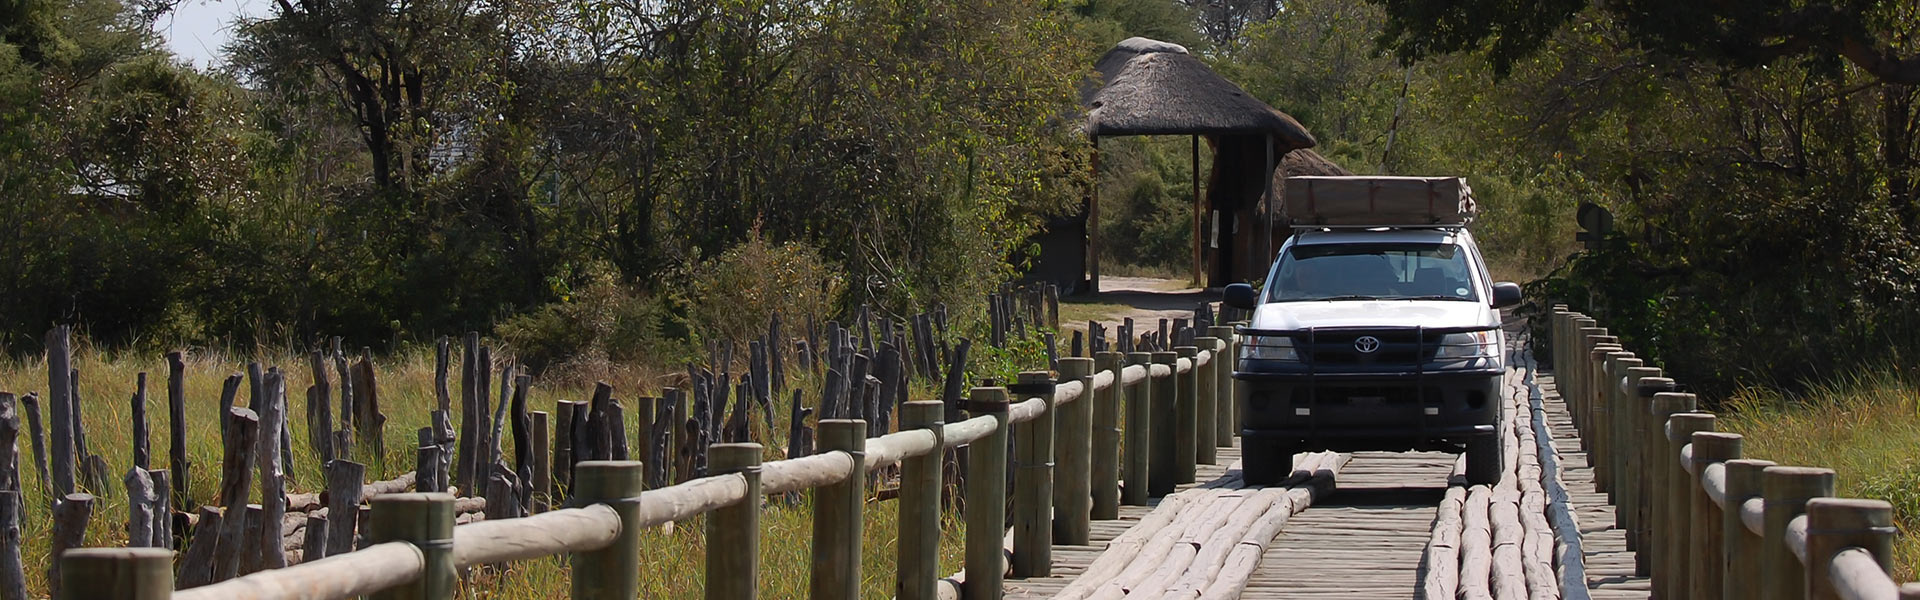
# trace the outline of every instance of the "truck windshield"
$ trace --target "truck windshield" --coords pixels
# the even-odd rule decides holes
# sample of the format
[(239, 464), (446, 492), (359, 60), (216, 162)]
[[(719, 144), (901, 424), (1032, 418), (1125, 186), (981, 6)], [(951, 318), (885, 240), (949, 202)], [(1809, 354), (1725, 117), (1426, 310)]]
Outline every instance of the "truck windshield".
[(1310, 244), (1293, 246), (1282, 257), (1273, 279), (1267, 286), (1269, 302), (1341, 300), (1443, 300), (1476, 301), (1477, 295), (1469, 275), (1471, 268), (1463, 251), (1455, 244), (1409, 243), (1374, 243), (1370, 244)]

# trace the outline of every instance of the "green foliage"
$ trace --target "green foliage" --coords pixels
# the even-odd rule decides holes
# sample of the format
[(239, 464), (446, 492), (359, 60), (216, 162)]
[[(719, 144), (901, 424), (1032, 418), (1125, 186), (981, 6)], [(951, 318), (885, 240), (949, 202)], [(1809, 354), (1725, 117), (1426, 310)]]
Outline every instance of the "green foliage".
[(607, 363), (672, 364), (693, 355), (683, 311), (668, 299), (636, 293), (614, 281), (610, 275), (602, 273), (580, 288), (577, 295), (563, 295), (560, 300), (503, 320), (494, 332), (512, 348), (519, 360), (538, 372), (557, 366), (575, 373), (602, 371)]
[[(1111, 138), (1102, 142), (1101, 210), (1102, 260), (1124, 265), (1175, 270), (1182, 273), (1188, 268), (1191, 250), (1191, 226), (1193, 195), (1190, 139), (1185, 136)], [(1211, 160), (1210, 151), (1202, 151), (1202, 165)]]
[[(991, 378), (1005, 385), (1016, 381), (1020, 372), (1045, 368), (1048, 363), (1044, 338), (1037, 332), (1027, 336), (1009, 335), (1004, 348), (996, 348), (990, 344), (976, 343), (970, 350), (968, 360), (967, 381), (978, 381)], [(984, 330), (973, 339), (986, 339)]]
[(741, 343), (764, 335), (771, 317), (777, 313), (790, 326), (802, 326), (810, 320), (823, 324), (833, 316), (837, 301), (845, 291), (846, 284), (837, 267), (825, 261), (815, 249), (800, 243), (771, 244), (755, 232), (745, 242), (728, 250), (702, 267), (691, 280), (688, 290), (689, 318), (697, 332), (718, 339)]

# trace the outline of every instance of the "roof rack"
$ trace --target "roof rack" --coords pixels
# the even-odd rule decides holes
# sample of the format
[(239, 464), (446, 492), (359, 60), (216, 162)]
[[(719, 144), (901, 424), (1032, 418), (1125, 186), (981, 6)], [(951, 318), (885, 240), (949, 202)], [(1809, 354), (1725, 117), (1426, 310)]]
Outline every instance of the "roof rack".
[(1460, 223), (1418, 224), (1365, 224), (1361, 225), (1345, 224), (1316, 224), (1296, 223), (1289, 226), (1295, 230), (1370, 230), (1374, 229), (1405, 230), (1420, 229), (1445, 230), (1455, 232), (1466, 230), (1469, 225)]

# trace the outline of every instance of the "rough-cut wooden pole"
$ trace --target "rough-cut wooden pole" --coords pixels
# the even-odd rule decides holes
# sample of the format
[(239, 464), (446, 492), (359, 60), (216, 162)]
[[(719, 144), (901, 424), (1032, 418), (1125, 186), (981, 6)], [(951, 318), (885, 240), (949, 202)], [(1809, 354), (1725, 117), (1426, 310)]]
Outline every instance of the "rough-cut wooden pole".
[(1878, 573), (1865, 575), (1891, 575), (1893, 540), (1897, 532), (1890, 503), (1879, 500), (1844, 498), (1813, 498), (1806, 503), (1807, 528), (1805, 574), (1805, 597), (1814, 600), (1838, 600), (1844, 597), (1837, 590), (1837, 581), (1830, 575), (1835, 556), (1843, 549), (1855, 547), (1867, 550), (1879, 567)]
[(1123, 355), (1117, 352), (1103, 351), (1095, 354), (1096, 368), (1101, 372), (1111, 374), (1111, 384), (1082, 398), (1089, 401), (1092, 412), (1090, 462), (1091, 520), (1117, 520), (1120, 501), (1119, 475), (1121, 464), (1119, 418), (1121, 408)]
[(613, 543), (597, 550), (574, 553), (572, 557), (573, 573), (572, 600), (631, 600), (639, 594), (641, 515), (640, 496), (643, 490), (643, 465), (633, 461), (585, 461), (575, 465), (574, 493), (575, 505), (606, 504), (618, 513), (621, 523), (620, 533)]
[(192, 530), (192, 537), (180, 565), (178, 579), (180, 590), (206, 585), (213, 582), (213, 563), (223, 516), (222, 508), (210, 506), (201, 506), (196, 523)]
[(933, 451), (903, 459), (898, 507), (899, 533), (896, 584), (897, 600), (934, 600), (937, 596), (936, 581), (939, 575), (941, 470), (944, 441), (944, 403), (937, 401), (914, 401), (902, 405), (901, 431), (920, 429), (930, 431), (934, 437)]
[(282, 444), (286, 414), (285, 379), (278, 371), (267, 373), (264, 383), (265, 397), (261, 403), (262, 409), (258, 440), (254, 455), (259, 471), (263, 523), (267, 524), (258, 538), (253, 541), (254, 546), (259, 549), (262, 567), (268, 569), (286, 567), (279, 526), (285, 514), (285, 489)]
[(1763, 469), (1762, 484), (1765, 530), (1761, 547), (1763, 569), (1762, 598), (1769, 600), (1785, 600), (1805, 598), (1806, 569), (1786, 544), (1787, 524), (1806, 512), (1806, 504), (1813, 499), (1832, 495), (1835, 475), (1831, 469), (1788, 466), (1776, 466)]
[[(860, 597), (861, 570), (862, 510), (865, 499), (865, 448), (867, 425), (863, 420), (830, 420), (819, 422), (820, 452), (841, 451), (853, 457), (849, 471), (835, 483), (816, 488), (813, 515), (812, 549), (810, 579), (810, 598), (854, 600)], [(757, 496), (749, 495), (748, 503), (757, 501)]]
[(169, 450), (169, 469), (171, 476), (172, 505), (184, 508), (192, 506), (193, 502), (190, 486), (190, 468), (186, 450), (185, 371), (182, 354), (176, 350), (164, 356), (168, 366), (168, 400), (170, 441)]
[(467, 494), (473, 493), (479, 450), (478, 446), (481, 417), (478, 412), (477, 405), (482, 370), (479, 364), (480, 349), (478, 332), (468, 332), (463, 341), (463, 351), (460, 393), (460, 427), (457, 441), (456, 470), (453, 479), (454, 485)]
[(57, 598), (64, 600), (165, 600), (171, 597), (173, 590), (171, 550), (155, 548), (76, 548), (61, 556), (63, 578)]
[(382, 495), (372, 499), (372, 518), (368, 535), (374, 543), (397, 541), (412, 543), (421, 551), (425, 567), (422, 576), (410, 582), (371, 595), (369, 600), (449, 600), (453, 598), (457, 580), (452, 550), (455, 514), (455, 497), (442, 493), (400, 493)]
[(327, 545), (327, 555), (331, 556), (353, 551), (357, 522), (354, 516), (362, 499), (365, 465), (348, 460), (337, 459), (328, 465), (327, 477), (328, 497), (327, 506), (330, 515), (329, 534)]
[(1064, 406), (1057, 406), (1061, 418), (1056, 423), (1056, 472), (1053, 505), (1053, 541), (1066, 545), (1085, 545), (1089, 543), (1092, 496), (1091, 468), (1092, 462), (1092, 419), (1096, 395), (1093, 391), (1093, 358), (1070, 357), (1058, 360), (1061, 381), (1079, 381), (1082, 387), (1078, 397)]
[(1037, 398), (1046, 403), (1046, 408), (1031, 420), (1013, 425), (1016, 437), (1017, 469), (1014, 475), (1012, 573), (1016, 578), (1047, 577), (1051, 572), (1052, 520), (1054, 478), (1053, 469), (1054, 439), (1057, 411), (1054, 402), (1054, 383), (1048, 371), (1020, 372), (1015, 386), (1011, 390), (1022, 403), (1028, 398)]
[(1704, 431), (1692, 433), (1691, 458), (1694, 469), (1690, 478), (1693, 490), (1691, 521), (1691, 562), (1688, 570), (1691, 598), (1721, 598), (1722, 573), (1724, 565), (1722, 520), (1720, 510), (1701, 484), (1701, 476), (1705, 474), (1708, 466), (1741, 457), (1742, 437), (1737, 434)]
[(1173, 492), (1177, 486), (1176, 447), (1178, 443), (1178, 377), (1173, 373), (1179, 355), (1173, 351), (1157, 351), (1151, 353), (1153, 365), (1166, 367), (1167, 375), (1148, 378), (1147, 386), (1151, 388), (1148, 417), (1155, 426), (1151, 427), (1146, 450), (1148, 457), (1148, 494), (1153, 497), (1161, 497)]
[(148, 547), (152, 543), (155, 518), (152, 503), (155, 496), (152, 481), (147, 471), (138, 467), (129, 469), (123, 480), (127, 494), (128, 519), (126, 523), (126, 530), (128, 538), (127, 547)]
[(239, 574), (245, 543), (245, 515), (252, 483), (252, 456), (260, 423), (256, 413), (244, 407), (228, 407), (225, 446), (223, 456), (220, 498), (224, 501), (224, 514), (215, 551), (213, 569), (213, 582), (229, 580)]
[(46, 336), (49, 408), (52, 444), (53, 495), (57, 498), (73, 493), (75, 489), (74, 449), (72, 407), (71, 353), (69, 327), (62, 324), (52, 329)]
[(990, 415), (996, 420), (994, 432), (969, 445), (968, 486), (966, 490), (965, 577), (961, 595), (969, 600), (999, 600), (1004, 594), (1005, 558), (1003, 552), (1003, 533), (1005, 529), (1007, 447), (1008, 422), (1008, 391), (998, 387), (979, 387), (972, 390), (968, 403), (970, 412), (976, 415)]
[[(416, 489), (426, 493), (443, 492), (436, 488), (436, 484), (440, 479), (441, 449), (438, 445), (424, 444), (416, 447)], [(431, 432), (427, 428), (421, 432)]]
[(61, 599), (61, 585), (64, 580), (61, 574), (63, 554), (82, 545), (85, 531), (93, 510), (94, 496), (83, 493), (73, 493), (65, 496), (54, 506), (52, 518), (52, 530), (49, 553), (47, 580), (49, 595)]
[(1725, 502), (1722, 521), (1725, 564), (1722, 587), (1723, 597), (1748, 599), (1760, 597), (1760, 582), (1763, 578), (1760, 547), (1764, 539), (1746, 527), (1742, 518), (1742, 509), (1749, 500), (1760, 502), (1764, 469), (1776, 465), (1770, 461), (1751, 459), (1736, 459), (1725, 462)]
[[(1659, 554), (1665, 562), (1666, 571), (1671, 574), (1664, 585), (1669, 586), (1662, 597), (1683, 598), (1690, 592), (1691, 542), (1692, 486), (1697, 486), (1678, 462), (1681, 448), (1690, 441), (1693, 432), (1714, 430), (1715, 416), (1703, 413), (1688, 412), (1670, 415), (1664, 430), (1669, 442), (1666, 454), (1670, 466), (1664, 469), (1668, 477), (1664, 485), (1670, 526), (1665, 528), (1662, 543), (1665, 547)], [(1604, 421), (1595, 420), (1597, 429), (1605, 427)]]
[(302, 545), (303, 550), (302, 563), (319, 560), (327, 556), (327, 547), (328, 521), (326, 516), (315, 511), (307, 514)]
[[(552, 487), (551, 466), (549, 454), (550, 442), (549, 438), (551, 427), (548, 413), (541, 411), (534, 411), (529, 414), (529, 450), (531, 458), (531, 477), (527, 487), (534, 512), (544, 512), (552, 508), (551, 491)], [(639, 430), (642, 436), (646, 435), (650, 428), (643, 428)], [(643, 398), (643, 403), (652, 401)]]
[[(1152, 384), (1151, 371), (1152, 353), (1132, 352), (1126, 355), (1128, 365), (1139, 367), (1146, 375), (1125, 389), (1125, 399), (1124, 458), (1122, 504), (1132, 506), (1147, 506), (1150, 496), (1151, 462), (1151, 439), (1154, 427), (1152, 405), (1152, 397), (1155, 390)], [(1161, 427), (1171, 427), (1169, 423)]]
[[(571, 476), (576, 459), (572, 455), (573, 440), (572, 432), (575, 412), (578, 407), (576, 402), (561, 400), (556, 403), (554, 440), (552, 445), (553, 461), (553, 482), (552, 493), (554, 498), (563, 499), (568, 497), (568, 489), (571, 483)], [(667, 392), (671, 392), (673, 388), (668, 388)]]
[[(1200, 409), (1198, 396), (1201, 367), (1194, 365), (1185, 372), (1179, 372), (1175, 367), (1175, 403), (1174, 460), (1173, 477), (1176, 484), (1192, 483), (1196, 480), (1198, 451)], [(1192, 346), (1175, 347), (1176, 354), (1190, 363), (1197, 362), (1199, 348)]]
[(26, 577), (21, 554), (21, 541), (20, 528), (21, 514), (24, 507), (21, 493), (16, 490), (0, 490), (0, 597), (27, 599)]
[[(714, 474), (737, 473), (744, 477), (748, 490), (742, 500), (708, 513), (706, 538), (708, 542), (705, 595), (710, 600), (751, 600), (757, 597), (758, 583), (761, 486), (760, 471), (763, 449), (758, 443), (726, 443), (709, 446), (709, 466)], [(843, 543), (854, 546), (846, 562), (857, 566), (839, 565), (844, 576), (851, 569), (853, 577), (842, 586), (857, 588), (859, 581), (857, 572), (859, 532), (855, 530)], [(849, 430), (838, 434), (864, 441), (865, 423), (860, 420), (841, 425)], [(854, 513), (846, 526), (851, 528), (858, 519), (858, 506), (850, 507), (844, 501), (839, 510)], [(864, 482), (864, 477), (850, 474), (850, 481), (856, 489)]]
[(1677, 462), (1678, 446), (1665, 435), (1665, 428), (1671, 416), (1692, 411), (1694, 403), (1693, 395), (1667, 392), (1655, 395), (1649, 406), (1649, 432), (1641, 441), (1646, 447), (1650, 508), (1649, 539), (1643, 544), (1641, 554), (1649, 554), (1653, 589), (1665, 591), (1668, 584), (1676, 575), (1666, 556), (1671, 549), (1669, 538), (1678, 530), (1677, 517), (1671, 513), (1673, 491), (1669, 490), (1675, 480), (1673, 472), (1680, 468)]
[(21, 406), (26, 412), (36, 471), (39, 476), (41, 498), (47, 500), (52, 500), (52, 484), (49, 474), (46, 438), (42, 424), (42, 413), (39, 407), (37, 395), (30, 393), (21, 398)]

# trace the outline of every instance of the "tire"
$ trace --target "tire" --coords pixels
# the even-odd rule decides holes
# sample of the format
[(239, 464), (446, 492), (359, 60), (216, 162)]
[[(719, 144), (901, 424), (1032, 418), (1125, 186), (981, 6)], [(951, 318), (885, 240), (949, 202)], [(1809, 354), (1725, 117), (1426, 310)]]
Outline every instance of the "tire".
[(1500, 481), (1504, 468), (1503, 445), (1499, 436), (1485, 435), (1471, 438), (1467, 444), (1465, 477), (1470, 485), (1494, 485)]
[(1293, 467), (1292, 460), (1294, 452), (1292, 446), (1274, 441), (1243, 437), (1242, 472), (1243, 479), (1250, 486), (1259, 486), (1277, 484), (1290, 475)]

